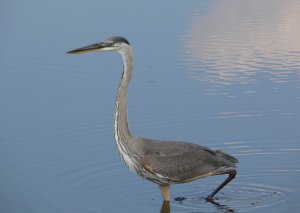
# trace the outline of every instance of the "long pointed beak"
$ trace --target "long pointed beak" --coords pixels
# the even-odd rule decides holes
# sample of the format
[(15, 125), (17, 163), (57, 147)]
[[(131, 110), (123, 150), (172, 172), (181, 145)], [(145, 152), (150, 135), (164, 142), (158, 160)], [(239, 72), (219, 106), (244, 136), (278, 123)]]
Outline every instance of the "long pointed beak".
[(108, 48), (108, 45), (104, 43), (100, 42), (101, 43), (97, 43), (86, 46), (79, 48), (66, 52), (68, 54), (78, 54), (92, 52), (98, 51), (105, 50)]

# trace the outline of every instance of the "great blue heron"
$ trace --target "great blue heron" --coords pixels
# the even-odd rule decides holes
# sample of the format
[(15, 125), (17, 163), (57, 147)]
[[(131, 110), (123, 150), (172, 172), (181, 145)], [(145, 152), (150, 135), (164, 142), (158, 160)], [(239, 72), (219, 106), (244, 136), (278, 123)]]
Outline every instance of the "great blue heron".
[(127, 96), (128, 86), (132, 75), (133, 63), (133, 52), (130, 44), (124, 37), (111, 37), (104, 41), (73, 50), (66, 53), (73, 54), (101, 51), (116, 51), (121, 54), (123, 61), (123, 72), (116, 98), (114, 117), (115, 140), (121, 157), (128, 167), (142, 177), (159, 185), (164, 201), (170, 201), (170, 185), (173, 184), (189, 182), (197, 179), (215, 175), (228, 174), (228, 178), (209, 195), (205, 200), (213, 201), (213, 196), (218, 192), (233, 179), (235, 178), (237, 172), (234, 168), (238, 161), (236, 158), (220, 150), (213, 150), (206, 147), (191, 143), (179, 141), (165, 141), (142, 138), (132, 136), (129, 130), (127, 118)]

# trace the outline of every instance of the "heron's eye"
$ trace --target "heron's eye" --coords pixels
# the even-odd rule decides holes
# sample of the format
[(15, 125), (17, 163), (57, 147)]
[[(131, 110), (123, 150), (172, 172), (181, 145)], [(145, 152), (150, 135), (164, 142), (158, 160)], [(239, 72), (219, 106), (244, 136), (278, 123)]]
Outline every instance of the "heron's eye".
[(116, 43), (111, 42), (107, 43), (108, 48), (109, 47), (112, 47), (116, 45), (114, 44)]
[(105, 43), (101, 43), (99, 44), (103, 47), (111, 47), (112, 46), (110, 42), (106, 42)]

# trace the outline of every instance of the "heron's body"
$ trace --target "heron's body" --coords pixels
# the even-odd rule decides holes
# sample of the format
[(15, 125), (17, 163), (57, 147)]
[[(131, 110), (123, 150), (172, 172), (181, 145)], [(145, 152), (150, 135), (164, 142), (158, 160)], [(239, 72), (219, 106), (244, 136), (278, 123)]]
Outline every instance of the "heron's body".
[(165, 201), (170, 201), (169, 185), (179, 183), (187, 182), (213, 175), (229, 174), (229, 176), (216, 190), (207, 197), (208, 200), (211, 200), (213, 196), (235, 177), (236, 172), (233, 168), (238, 161), (237, 159), (219, 150), (213, 150), (206, 147), (191, 143), (178, 141), (164, 141), (133, 137), (130, 133), (127, 120), (127, 98), (128, 86), (132, 75), (133, 61), (132, 49), (128, 41), (121, 37), (112, 37), (103, 42), (98, 43), (74, 50), (67, 53), (77, 53), (97, 51), (118, 51), (122, 56), (124, 64), (123, 72), (116, 99), (115, 112), (115, 139), (120, 155), (130, 170), (134, 171), (139, 175), (159, 185)]

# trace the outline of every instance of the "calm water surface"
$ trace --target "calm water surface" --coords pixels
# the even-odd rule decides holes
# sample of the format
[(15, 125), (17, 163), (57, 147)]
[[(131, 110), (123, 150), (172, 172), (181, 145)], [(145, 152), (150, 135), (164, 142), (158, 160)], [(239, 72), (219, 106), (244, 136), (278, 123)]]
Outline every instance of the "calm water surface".
[[(173, 212), (295, 212), (299, 210), (300, 184), (300, 31), (300, 2), (296, 0), (278, 1), (269, 0), (237, 1), (192, 1), (181, 3), (154, 1), (145, 4), (135, 0), (129, 3), (90, 0), (80, 3), (68, 1), (40, 1), (32, 0), (21, 2), (7, 0), (1, 3), (0, 30), (0, 212), (9, 213), (34, 212)], [(129, 118), (132, 134), (152, 138), (185, 140), (215, 148), (219, 148), (239, 158), (238, 177), (215, 197), (220, 206), (208, 203), (203, 199), (226, 177), (213, 177), (185, 184), (173, 186), (170, 210), (162, 208), (162, 199), (157, 186), (138, 177), (127, 169), (120, 160), (114, 141), (113, 130), (113, 114), (115, 94), (122, 69), (121, 58), (116, 53), (76, 55), (65, 55), (66, 51), (101, 40), (112, 35), (124, 35), (133, 44), (135, 53), (135, 71), (129, 93)], [(187, 198), (180, 202), (173, 199), (180, 196)]]

